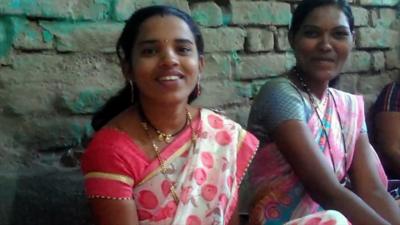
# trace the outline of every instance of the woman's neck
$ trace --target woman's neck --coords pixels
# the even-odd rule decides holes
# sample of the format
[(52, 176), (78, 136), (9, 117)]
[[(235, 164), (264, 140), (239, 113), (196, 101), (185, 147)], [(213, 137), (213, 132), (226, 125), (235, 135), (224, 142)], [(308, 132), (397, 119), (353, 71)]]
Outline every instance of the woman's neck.
[[(176, 132), (182, 128), (186, 124), (187, 118), (187, 112), (190, 106), (186, 103), (173, 104), (165, 105), (156, 104), (151, 102), (143, 100), (137, 103), (137, 110), (140, 117), (146, 117), (140, 119), (147, 119), (149, 123), (157, 129), (163, 132), (168, 134), (172, 134)], [(140, 113), (140, 109), (144, 115), (140, 116), (141, 111)]]
[[(308, 88), (310, 92), (310, 93), (317, 97), (319, 99), (323, 99), (326, 94), (329, 87), (329, 79), (328, 81), (324, 81), (316, 79), (310, 79), (310, 76), (305, 75), (303, 71), (295, 69), (292, 76), (293, 76), (292, 80), (301, 90), (306, 91), (303, 89)], [(304, 83), (305, 85), (307, 87), (304, 87)]]
[(329, 81), (325, 82), (324, 82), (317, 80), (305, 80), (306, 83), (310, 89), (311, 93), (312, 94), (318, 98), (318, 99), (322, 99), (326, 94), (329, 86)]

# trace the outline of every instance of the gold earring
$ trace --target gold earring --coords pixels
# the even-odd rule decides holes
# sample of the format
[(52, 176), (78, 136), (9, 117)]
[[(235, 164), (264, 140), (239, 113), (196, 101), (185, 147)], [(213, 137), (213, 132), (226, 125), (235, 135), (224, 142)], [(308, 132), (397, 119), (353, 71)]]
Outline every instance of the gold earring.
[(201, 92), (200, 79), (199, 79), (197, 83), (197, 94), (196, 92), (198, 98), (199, 95), (200, 97)]

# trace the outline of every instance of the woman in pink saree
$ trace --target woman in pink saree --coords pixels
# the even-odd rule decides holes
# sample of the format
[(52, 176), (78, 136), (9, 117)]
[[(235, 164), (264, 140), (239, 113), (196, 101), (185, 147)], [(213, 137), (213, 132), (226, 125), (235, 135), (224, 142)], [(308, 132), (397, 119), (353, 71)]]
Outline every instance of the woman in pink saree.
[[(157, 159), (152, 159), (143, 153), (140, 147), (125, 133), (114, 128), (106, 127), (99, 131), (94, 137), (85, 154), (82, 167), (85, 174), (87, 193), (90, 198), (120, 199), (129, 201), (133, 199), (135, 203), (139, 224), (228, 224), (237, 205), (238, 188), (249, 162), (259, 142), (233, 122), (207, 109), (202, 109), (199, 116), (192, 121), (192, 127), (184, 130), (170, 143), (163, 149), (160, 155), (164, 160), (167, 177), (161, 172), (162, 167)], [(175, 200), (170, 188), (173, 184), (178, 198)], [(197, 137), (192, 137), (194, 132)]]
[[(253, 199), (250, 208), (250, 225), (276, 225), (314, 213), (324, 213), (324, 210), (332, 209), (341, 213), (354, 225), (400, 224), (400, 212), (394, 201), (386, 191), (387, 179), (376, 153), (369, 143), (365, 123), (363, 98), (329, 87), (329, 82), (338, 76), (352, 48), (353, 43), (354, 21), (350, 7), (345, 0), (302, 0), (294, 12), (289, 33), (289, 40), (296, 58), (296, 66), (285, 76), (273, 78), (264, 85), (253, 104), (249, 119), (248, 127), (260, 140), (260, 149), (256, 155), (249, 172)], [(318, 219), (313, 224), (325, 224)]]
[(199, 79), (204, 65), (204, 48), (201, 33), (191, 18), (184, 12), (175, 8), (166, 6), (152, 6), (136, 11), (128, 21), (117, 44), (117, 51), (126, 80), (126, 87), (106, 104), (102, 110), (94, 116), (92, 124), (96, 132), (82, 158), (82, 168), (85, 178), (85, 188), (97, 224), (106, 225), (148, 225), (152, 224), (197, 225), (238, 224), (238, 218), (236, 213), (239, 186), (250, 162), (258, 146), (258, 140), (236, 123), (212, 111), (189, 105), (200, 93)]

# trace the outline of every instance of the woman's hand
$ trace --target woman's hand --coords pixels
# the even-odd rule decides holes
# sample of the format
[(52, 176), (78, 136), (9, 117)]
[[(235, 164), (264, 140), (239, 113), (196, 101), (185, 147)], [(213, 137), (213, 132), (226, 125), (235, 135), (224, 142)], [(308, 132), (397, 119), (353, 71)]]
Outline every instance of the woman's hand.
[(90, 199), (90, 203), (93, 215), (95, 219), (96, 225), (139, 225), (135, 202), (132, 200), (123, 200), (101, 199)]

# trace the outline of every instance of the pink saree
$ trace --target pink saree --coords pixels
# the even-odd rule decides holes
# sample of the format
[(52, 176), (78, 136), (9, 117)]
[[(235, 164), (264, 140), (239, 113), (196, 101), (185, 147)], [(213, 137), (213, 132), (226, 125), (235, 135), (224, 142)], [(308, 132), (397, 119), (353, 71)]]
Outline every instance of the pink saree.
[[(145, 155), (128, 135), (115, 129), (104, 128), (95, 135), (83, 157), (82, 164), (82, 169), (85, 175), (85, 186), (88, 197), (127, 199), (134, 199), (136, 206), (140, 225), (161, 224), (191, 225), (210, 224), (228, 224), (238, 201), (238, 192), (239, 186), (250, 162), (258, 146), (258, 140), (252, 135), (243, 129), (236, 123), (207, 109), (202, 109), (199, 118), (192, 122), (198, 136), (194, 149), (191, 143), (191, 129), (187, 128), (162, 150), (161, 155), (168, 169), (168, 181), (160, 171), (160, 166), (157, 159), (151, 160)], [(175, 182), (176, 191), (180, 199), (178, 205), (174, 201), (169, 189), (170, 185), (169, 180)]]
[(351, 224), (342, 214), (337, 211), (333, 210), (326, 210), (328, 211), (323, 211), (306, 216), (302, 218), (296, 219), (284, 224), (285, 225), (351, 225)]
[[(275, 143), (271, 142), (265, 144), (258, 152), (255, 157), (252, 168), (250, 170), (250, 183), (254, 190), (253, 201), (251, 204), (250, 215), (250, 224), (267, 225), (274, 225), (283, 224), (288, 221), (292, 220), (316, 213), (323, 214), (323, 208), (308, 195), (301, 183), (289, 164), (280, 152)], [(342, 180), (346, 175), (351, 165), (354, 153), (356, 141), (360, 134), (364, 121), (364, 106), (362, 97), (353, 95), (334, 89), (329, 88), (331, 95), (324, 106), (320, 107), (320, 114), (327, 130), (331, 146), (331, 149), (329, 149), (321, 124), (315, 112), (311, 116), (307, 124), (310, 129), (315, 140), (326, 158), (326, 163), (335, 171), (338, 180)], [(372, 153), (375, 155), (377, 168), (383, 183), (387, 184), (386, 176), (375, 152)], [(338, 115), (339, 113), (343, 129), (344, 142), (342, 136)], [(344, 145), (346, 145), (347, 152), (344, 151)], [(328, 223), (331, 224), (343, 224), (341, 223)]]

